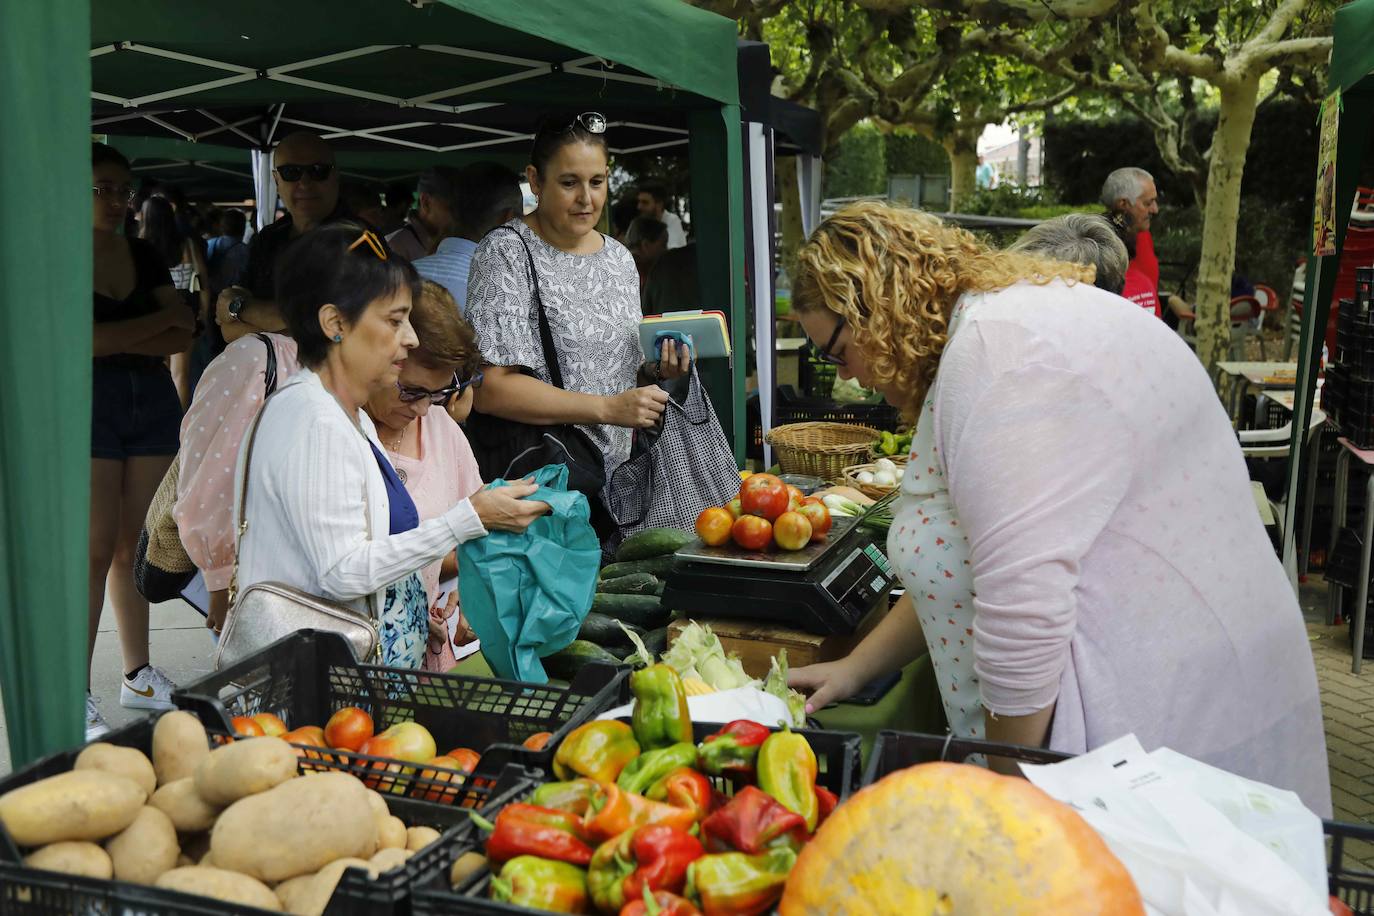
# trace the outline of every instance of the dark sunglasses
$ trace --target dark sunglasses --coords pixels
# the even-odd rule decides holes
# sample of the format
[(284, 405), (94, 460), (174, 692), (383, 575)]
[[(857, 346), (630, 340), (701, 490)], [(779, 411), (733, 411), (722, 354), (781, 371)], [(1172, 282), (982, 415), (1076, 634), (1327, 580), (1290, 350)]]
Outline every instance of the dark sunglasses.
[(841, 367), (846, 365), (846, 359), (835, 355), (832, 351), (836, 344), (841, 333), (847, 324), (845, 320), (841, 315), (834, 331), (825, 346), (818, 349), (817, 357), (826, 363)]
[(275, 170), (282, 180), (291, 183), (300, 181), (303, 176), (308, 175), (311, 180), (317, 182), (324, 182), (332, 173), (335, 166), (331, 163), (315, 163), (313, 164), (284, 164), (276, 167)]
[(453, 398), (461, 395), (469, 387), (480, 387), (483, 380), (483, 373), (479, 370), (471, 377), (461, 381), (455, 371), (451, 385), (435, 390), (403, 385), (398, 380), (397, 385), (399, 393), (399, 399), (404, 403), (413, 403), (428, 398), (433, 405), (445, 405)]
[(589, 111), (577, 115), (567, 126), (560, 126), (546, 122), (540, 132), (555, 134), (560, 134), (574, 131), (579, 127), (591, 134), (600, 135), (605, 133), (607, 126), (607, 119), (601, 112)]

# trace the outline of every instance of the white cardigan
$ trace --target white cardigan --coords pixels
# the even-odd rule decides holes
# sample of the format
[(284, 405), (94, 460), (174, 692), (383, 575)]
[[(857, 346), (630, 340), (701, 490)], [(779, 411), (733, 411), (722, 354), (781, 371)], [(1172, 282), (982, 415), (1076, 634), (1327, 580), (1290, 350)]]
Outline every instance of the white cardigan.
[(238, 459), (235, 500), (236, 531), (245, 457), (250, 439), (254, 442), (246, 514), (248, 523), (239, 548), (238, 588), (266, 581), (281, 582), (315, 595), (338, 601), (375, 616), (387, 586), (449, 554), (458, 544), (488, 534), (468, 499), (463, 499), (442, 515), (423, 522), (411, 531), (389, 536), (390, 510), (383, 476), (368, 441), (376, 442), (375, 426), (362, 409), (357, 416), (362, 435), (314, 371), (302, 370), (280, 389), (261, 413), (256, 439), (245, 435)]

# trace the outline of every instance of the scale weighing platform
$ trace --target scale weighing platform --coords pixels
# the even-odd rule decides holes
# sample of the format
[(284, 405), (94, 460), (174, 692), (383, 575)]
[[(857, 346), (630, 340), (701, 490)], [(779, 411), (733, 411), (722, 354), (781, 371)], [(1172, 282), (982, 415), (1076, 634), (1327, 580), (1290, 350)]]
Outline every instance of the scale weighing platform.
[(677, 564), (668, 576), (662, 600), (665, 607), (695, 615), (772, 621), (820, 635), (853, 633), (870, 610), (893, 589), (894, 576), (886, 556), (856, 518), (836, 518), (826, 541), (814, 543), (799, 551), (745, 552), (734, 546), (711, 548), (698, 541), (676, 552)]

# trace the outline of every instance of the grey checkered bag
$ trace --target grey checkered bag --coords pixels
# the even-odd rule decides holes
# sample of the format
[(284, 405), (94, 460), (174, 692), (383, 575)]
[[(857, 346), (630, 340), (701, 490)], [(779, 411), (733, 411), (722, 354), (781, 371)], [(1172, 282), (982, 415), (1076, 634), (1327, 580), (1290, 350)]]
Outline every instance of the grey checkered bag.
[(637, 430), (631, 457), (612, 474), (604, 493), (608, 509), (618, 528), (617, 542), (645, 528), (662, 527), (693, 529), (697, 515), (707, 507), (723, 505), (738, 493), (740, 482), (739, 471), (732, 450), (693, 364), (688, 376), (662, 385), (670, 396), (659, 430)]

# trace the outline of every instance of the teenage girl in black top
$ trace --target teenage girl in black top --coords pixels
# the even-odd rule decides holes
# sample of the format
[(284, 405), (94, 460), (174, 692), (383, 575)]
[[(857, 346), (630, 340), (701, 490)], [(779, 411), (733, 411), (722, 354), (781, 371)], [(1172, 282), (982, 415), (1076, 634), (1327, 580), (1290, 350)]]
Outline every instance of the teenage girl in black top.
[[(174, 287), (162, 257), (147, 242), (118, 234), (134, 192), (129, 164), (117, 150), (97, 142), (93, 146), (94, 294), (91, 502), (89, 553), (89, 649), (92, 653), (107, 584), (118, 624), (125, 675), (120, 704), (136, 708), (170, 708), (171, 681), (148, 663), (148, 605), (133, 585), (132, 569), (135, 547), (151, 498), (177, 452), (181, 409), (165, 358), (188, 348), (196, 319)], [(103, 719), (87, 693), (87, 730), (89, 736), (104, 730)]]

